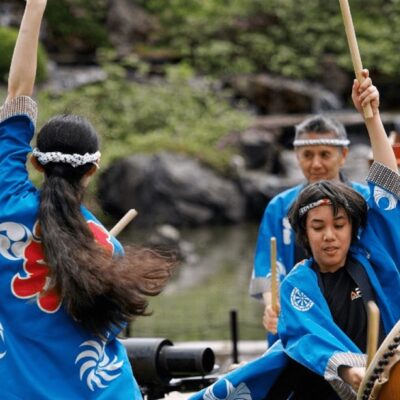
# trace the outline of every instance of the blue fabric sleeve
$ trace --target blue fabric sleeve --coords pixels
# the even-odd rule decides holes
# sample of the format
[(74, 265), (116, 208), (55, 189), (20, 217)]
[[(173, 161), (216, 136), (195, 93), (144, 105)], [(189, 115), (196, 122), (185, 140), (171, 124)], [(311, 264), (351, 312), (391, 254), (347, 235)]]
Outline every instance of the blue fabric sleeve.
[(216, 382), (207, 388), (190, 396), (189, 400), (206, 400), (217, 399), (221, 400), (238, 399), (265, 400), (268, 393), (279, 376), (287, 364), (288, 358), (284, 352), (280, 340), (263, 355), (225, 375), (221, 376)]
[(36, 109), (36, 105), (33, 100), (27, 97), (19, 97), (7, 103), (0, 108), (0, 185), (1, 189), (0, 194), (0, 203), (6, 202), (13, 196), (20, 196), (27, 191), (35, 190), (28, 178), (28, 173), (26, 167), (27, 155), (31, 151), (30, 142), (33, 136), (35, 128)]
[(281, 280), (294, 265), (294, 251), (295, 247), (294, 238), (294, 234), (287, 219), (287, 213), (289, 208), (297, 194), (300, 190), (302, 186), (297, 186), (280, 194), (271, 200), (264, 213), (260, 227), (254, 259), (254, 263), (252, 277), (250, 284), (250, 295), (258, 299), (262, 299), (262, 294), (270, 289), (270, 243), (271, 237), (276, 237), (277, 253), (277, 266)]
[[(367, 229), (372, 229), (376, 237), (376, 241), (375, 246), (383, 246), (385, 251), (390, 257), (400, 271), (400, 176), (395, 172), (378, 163), (374, 163), (371, 168), (367, 179), (369, 183), (371, 195), (367, 202), (369, 207), (368, 214)], [(373, 247), (370, 251), (375, 250)]]

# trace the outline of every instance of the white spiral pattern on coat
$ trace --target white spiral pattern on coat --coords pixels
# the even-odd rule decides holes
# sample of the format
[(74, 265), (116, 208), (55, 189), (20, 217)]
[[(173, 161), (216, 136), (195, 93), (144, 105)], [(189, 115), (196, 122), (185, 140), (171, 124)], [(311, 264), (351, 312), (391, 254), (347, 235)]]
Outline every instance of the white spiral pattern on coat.
[(392, 194), (381, 188), (377, 186), (375, 186), (374, 193), (374, 199), (376, 204), (380, 209), (381, 207), (381, 200), (386, 198), (388, 205), (383, 209), (387, 211), (395, 209), (397, 206), (398, 201), (396, 197)]
[(0, 255), (9, 260), (14, 261), (19, 260), (23, 258), (24, 250), (29, 240), (31, 239), (32, 235), (28, 228), (21, 224), (13, 222), (5, 222), (0, 224)]
[(79, 354), (75, 360), (75, 364), (81, 363), (80, 368), (80, 377), (81, 381), (85, 380), (90, 390), (94, 391), (96, 387), (100, 389), (106, 388), (109, 384), (109, 383), (117, 378), (121, 375), (120, 371), (124, 361), (119, 361), (117, 355), (111, 361), (106, 352), (104, 343), (98, 341), (92, 340), (90, 341), (86, 341), (79, 346), (87, 348)]
[(240, 383), (238, 387), (235, 388), (232, 383), (225, 379), (221, 382), (225, 382), (226, 388), (226, 397), (220, 398), (216, 397), (213, 391), (213, 387), (216, 385), (213, 385), (207, 389), (203, 397), (203, 400), (252, 400), (251, 393), (249, 389), (245, 383)]
[[(6, 353), (5, 346), (5, 342), (4, 329), (1, 323), (0, 324), (0, 355), (0, 360), (5, 357)], [(1, 351), (3, 348), (4, 348), (4, 351)], [(3, 345), (4, 343), (4, 346)]]

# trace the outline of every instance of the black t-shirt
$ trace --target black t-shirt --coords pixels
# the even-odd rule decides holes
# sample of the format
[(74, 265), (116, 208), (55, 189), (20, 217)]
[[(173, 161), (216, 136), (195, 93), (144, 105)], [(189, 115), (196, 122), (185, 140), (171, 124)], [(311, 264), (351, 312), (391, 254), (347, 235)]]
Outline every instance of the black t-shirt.
[(329, 383), (321, 376), (313, 372), (307, 368), (293, 360), (289, 359), (288, 364), (272, 387), (268, 394), (267, 399), (276, 400), (340, 400), (340, 398)]
[[(366, 309), (363, 300), (363, 293), (361, 289), (349, 272), (349, 268), (350, 263), (355, 264), (354, 262), (350, 261), (343, 267), (332, 273), (328, 272), (323, 273), (319, 273), (320, 281), (319, 279), (320, 287), (331, 311), (333, 319), (336, 323), (359, 348), (362, 352), (366, 353), (367, 339), (367, 326), (368, 322)], [(356, 268), (364, 268), (360, 265), (355, 265)]]

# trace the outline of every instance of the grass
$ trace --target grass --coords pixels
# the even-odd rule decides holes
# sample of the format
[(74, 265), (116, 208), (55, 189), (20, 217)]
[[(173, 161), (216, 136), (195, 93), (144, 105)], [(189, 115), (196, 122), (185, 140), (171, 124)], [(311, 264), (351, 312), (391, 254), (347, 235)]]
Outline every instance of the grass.
[[(255, 227), (220, 227), (215, 229), (204, 243), (197, 243), (200, 250), (200, 257), (207, 257), (202, 263), (207, 264), (211, 272), (205, 277), (198, 277), (196, 284), (176, 289), (179, 276), (170, 284), (176, 288), (168, 291), (150, 301), (150, 309), (154, 311), (152, 316), (140, 318), (131, 325), (131, 335), (135, 337), (166, 337), (174, 341), (209, 340), (230, 340), (230, 310), (237, 310), (238, 314), (239, 338), (243, 340), (261, 340), (266, 336), (261, 324), (263, 309), (262, 305), (249, 297), (248, 292), (255, 238)], [(249, 230), (247, 240), (233, 241), (229, 230)], [(211, 246), (216, 246), (222, 254), (220, 258), (214, 259), (219, 265), (214, 265)], [(225, 237), (224, 243), (219, 243), (215, 239), (225, 230)], [(193, 268), (184, 264), (178, 274), (185, 274), (184, 268)], [(226, 253), (225, 244), (231, 247), (230, 255)], [(205, 268), (202, 264), (194, 268)]]

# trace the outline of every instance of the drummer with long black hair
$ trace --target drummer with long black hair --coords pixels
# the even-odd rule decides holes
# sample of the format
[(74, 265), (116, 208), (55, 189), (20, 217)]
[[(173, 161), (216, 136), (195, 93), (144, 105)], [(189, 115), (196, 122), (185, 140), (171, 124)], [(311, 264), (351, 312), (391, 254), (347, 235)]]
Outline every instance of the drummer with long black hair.
[(43, 175), (44, 179), (41, 190), (37, 190), (29, 179), (26, 164), (36, 123), (37, 105), (31, 97), (35, 79), (39, 31), (47, 0), (27, 0), (9, 74), (8, 96), (0, 111), (0, 390), (0, 399), (61, 400), (86, 399), (136, 400), (142, 397), (125, 350), (116, 337), (121, 328), (133, 318), (146, 313), (147, 296), (158, 294), (168, 280), (173, 263), (168, 259), (149, 250), (127, 250), (122, 257), (122, 246), (81, 203), (87, 185), (92, 175), (97, 171), (100, 160), (99, 139), (93, 126), (83, 117), (67, 115), (54, 117), (44, 125), (38, 135), (37, 146), (33, 151), (32, 162)]
[(394, 154), (379, 115), (379, 93), (372, 84), (367, 71), (362, 71), (366, 79), (361, 85), (355, 80), (352, 96), (355, 106), (361, 114), (363, 105), (371, 103), (374, 117), (365, 121), (370, 137), (374, 160), (367, 179), (372, 194), (367, 202), (355, 191), (339, 182), (323, 181), (309, 185), (301, 193), (289, 212), (289, 220), (296, 233), (297, 242), (306, 250), (310, 258), (299, 264), (283, 282), (281, 288), (281, 312), (279, 320), (278, 331), (286, 353), (292, 359), (291, 374), (296, 377), (294, 387), (294, 399), (353, 399), (365, 373), (367, 333), (367, 317), (366, 304), (370, 299), (377, 303), (381, 312), (380, 342), (400, 318), (400, 179)]

